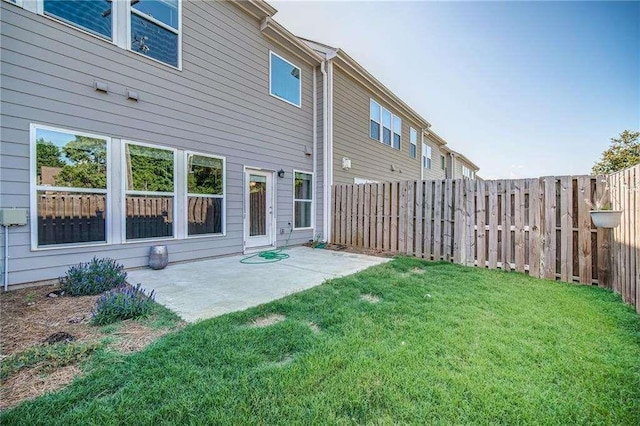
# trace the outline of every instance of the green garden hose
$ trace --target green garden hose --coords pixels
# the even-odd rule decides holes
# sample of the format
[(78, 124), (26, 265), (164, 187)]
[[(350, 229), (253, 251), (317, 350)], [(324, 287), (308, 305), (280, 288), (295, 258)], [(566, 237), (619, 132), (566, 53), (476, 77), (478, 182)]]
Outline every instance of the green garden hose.
[(276, 249), (268, 250), (259, 252), (241, 259), (239, 263), (248, 264), (261, 264), (278, 262), (285, 259), (289, 258), (290, 256), (282, 251), (287, 249), (292, 232), (293, 228), (291, 226), (289, 234), (283, 247)]

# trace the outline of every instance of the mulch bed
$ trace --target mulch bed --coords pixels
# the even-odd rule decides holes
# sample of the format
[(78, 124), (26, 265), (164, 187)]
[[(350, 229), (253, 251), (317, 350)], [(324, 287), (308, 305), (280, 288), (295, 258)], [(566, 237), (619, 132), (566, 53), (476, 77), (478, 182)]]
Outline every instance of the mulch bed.
[[(105, 334), (100, 327), (90, 325), (91, 311), (98, 296), (89, 296), (71, 297), (67, 296), (49, 297), (49, 294), (57, 290), (56, 286), (49, 285), (0, 293), (0, 360), (34, 346), (46, 345), (45, 341), (71, 341), (85, 343), (98, 342), (108, 335), (114, 338), (107, 348), (122, 353), (131, 353), (140, 350), (169, 331), (163, 328), (155, 329), (131, 320), (122, 321), (115, 331)], [(74, 378), (83, 373), (77, 365), (67, 365), (53, 370), (44, 371), (37, 366), (33, 368), (24, 368), (2, 381), (0, 392), (0, 410), (14, 406), (21, 402), (61, 388), (71, 383)]]

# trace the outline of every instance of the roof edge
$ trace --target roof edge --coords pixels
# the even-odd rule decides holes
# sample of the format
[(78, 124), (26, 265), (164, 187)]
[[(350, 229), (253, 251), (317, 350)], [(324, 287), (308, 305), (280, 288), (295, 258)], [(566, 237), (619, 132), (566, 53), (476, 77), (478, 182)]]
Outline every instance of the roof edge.
[(270, 5), (264, 0), (233, 0), (232, 3), (243, 10), (250, 15), (259, 20), (261, 20), (267, 17), (271, 17), (277, 13), (277, 9)]
[(268, 16), (263, 18), (260, 25), (260, 29), (262, 33), (273, 41), (279, 44), (304, 61), (313, 66), (324, 61), (324, 58), (306, 43), (289, 31), (283, 26), (277, 22), (272, 17)]
[(410, 117), (417, 121), (424, 128), (432, 127), (430, 123), (401, 99), (394, 93), (370, 73), (361, 65), (347, 54), (343, 49), (337, 49), (336, 56), (333, 60), (335, 63), (349, 73), (354, 78), (365, 85), (371, 90), (375, 92), (381, 93), (387, 98), (387, 102), (393, 103), (406, 113)]

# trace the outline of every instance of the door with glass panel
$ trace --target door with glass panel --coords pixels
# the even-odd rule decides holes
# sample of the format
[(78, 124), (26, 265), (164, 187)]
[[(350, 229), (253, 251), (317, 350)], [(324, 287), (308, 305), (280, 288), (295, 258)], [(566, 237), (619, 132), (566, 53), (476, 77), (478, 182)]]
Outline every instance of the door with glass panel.
[(248, 248), (266, 246), (270, 246), (274, 244), (273, 217), (273, 178), (272, 173), (256, 170), (247, 170), (245, 177), (245, 247)]

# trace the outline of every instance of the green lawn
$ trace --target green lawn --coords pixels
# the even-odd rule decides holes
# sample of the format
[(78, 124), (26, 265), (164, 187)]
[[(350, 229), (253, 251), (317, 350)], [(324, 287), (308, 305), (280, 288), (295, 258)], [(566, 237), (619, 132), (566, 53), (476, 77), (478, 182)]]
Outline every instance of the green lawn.
[[(534, 424), (640, 424), (640, 318), (614, 294), (598, 288), (549, 282), (518, 274), (468, 268), (446, 263), (428, 263), (406, 257), (250, 310), (198, 323), (164, 338), (142, 352), (127, 357), (104, 353), (86, 367), (90, 372), (65, 390), (21, 405), (2, 414), (0, 423), (117, 424), (198, 423), (239, 424), (355, 423)], [(285, 321), (263, 328), (249, 327), (254, 318), (275, 313), (286, 316)], [(361, 300), (361, 295), (378, 296), (379, 304)]]

